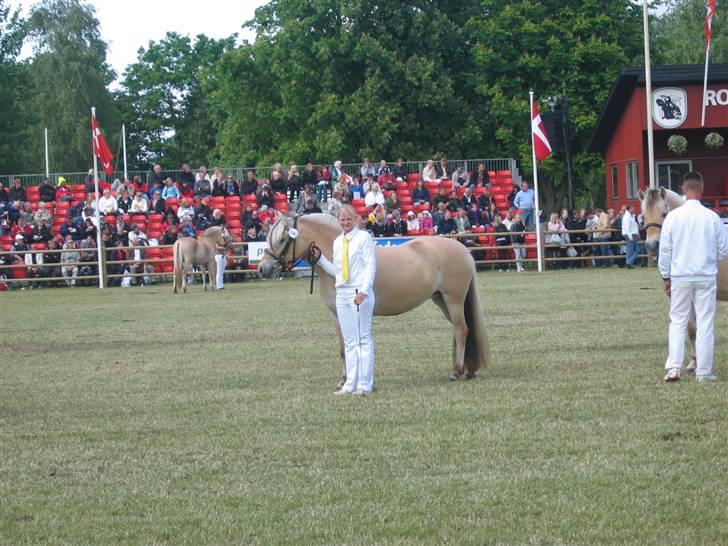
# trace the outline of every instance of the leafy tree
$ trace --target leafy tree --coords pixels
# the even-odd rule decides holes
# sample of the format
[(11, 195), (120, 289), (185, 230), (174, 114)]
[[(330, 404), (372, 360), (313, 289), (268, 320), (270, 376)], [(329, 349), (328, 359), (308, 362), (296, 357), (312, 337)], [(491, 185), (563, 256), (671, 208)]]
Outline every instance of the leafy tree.
[(194, 40), (175, 33), (168, 33), (160, 42), (150, 42), (147, 48), (139, 50), (138, 61), (126, 69), (118, 101), (127, 125), (128, 147), (131, 163), (137, 168), (145, 168), (151, 163), (159, 161), (170, 167), (178, 167), (184, 160), (198, 165), (207, 163), (216, 143), (216, 133), (211, 121), (208, 100), (202, 89), (203, 72), (214, 65), (225, 51), (232, 49), (235, 44), (235, 35), (218, 41), (199, 34)]
[(0, 173), (18, 173), (27, 167), (27, 135), (28, 109), (23, 105), (25, 98), (25, 90), (27, 83), (27, 66), (17, 61), (25, 36), (24, 22), (20, 17), (17, 9), (13, 11), (6, 5), (5, 0), (0, 0), (0, 83), (0, 142)]
[[(654, 30), (654, 44), (657, 60), (663, 64), (699, 64), (705, 62), (705, 39), (704, 28), (706, 13), (706, 5), (704, 0), (669, 0), (667, 4), (667, 11), (655, 21)], [(719, 14), (713, 19), (712, 30), (710, 63), (728, 63), (728, 27), (725, 23), (725, 10), (720, 11), (723, 4), (728, 5), (724, 1), (719, 7)]]
[[(599, 158), (581, 157), (598, 118), (599, 113), (619, 72), (623, 67), (641, 63), (642, 39), (640, 7), (629, 0), (534, 0), (525, 1), (481, 0), (482, 15), (472, 18), (468, 26), (476, 65), (482, 73), (477, 89), (488, 108), (486, 131), (494, 135), (496, 147), (504, 155), (519, 158), (523, 172), (530, 173), (531, 163), (528, 89), (533, 87), (537, 99), (543, 100), (550, 95), (566, 95), (569, 99), (577, 196), (584, 205), (597, 189), (602, 194), (602, 178), (593, 169), (601, 169)], [(539, 180), (544, 200), (542, 207), (545, 211), (560, 206), (566, 194), (566, 168), (561, 154), (554, 154), (539, 170)]]
[[(29, 106), (35, 115), (36, 123), (32, 129), (42, 135), (42, 125), (48, 125), (52, 152), (51, 169), (59, 171), (78, 171), (87, 169), (93, 160), (90, 128), (90, 107), (96, 106), (99, 123), (107, 132), (107, 136), (113, 151), (118, 143), (119, 115), (108, 87), (114, 78), (114, 73), (106, 62), (107, 45), (100, 37), (99, 26), (93, 6), (78, 0), (44, 0), (33, 8), (29, 20), (29, 32), (34, 48), (34, 57), (29, 68), (31, 83)], [(42, 165), (42, 137), (31, 151), (34, 156), (33, 164)]]
[(443, 153), (453, 156), (481, 155), (486, 137), (482, 130), (483, 109), (474, 98), (476, 84), (463, 27), (468, 19), (477, 13), (477, 1), (430, 1), (362, 0), (354, 3), (331, 0), (274, 0), (259, 9), (249, 26), (256, 31), (257, 40), (224, 55), (206, 83), (216, 107), (216, 121), (219, 129), (218, 154), (227, 161), (248, 162), (357, 160), (366, 155), (391, 158), (398, 156), (421, 158)]

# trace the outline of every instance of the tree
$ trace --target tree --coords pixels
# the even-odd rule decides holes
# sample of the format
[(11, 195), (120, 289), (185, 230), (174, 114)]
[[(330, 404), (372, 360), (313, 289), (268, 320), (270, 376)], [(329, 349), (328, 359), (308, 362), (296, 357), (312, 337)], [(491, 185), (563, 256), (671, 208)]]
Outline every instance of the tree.
[(27, 82), (27, 66), (17, 60), (25, 37), (24, 23), (17, 9), (12, 11), (5, 4), (5, 0), (0, 0), (0, 83), (0, 142), (0, 173), (19, 173), (27, 166), (28, 129), (28, 110), (24, 105)]
[(484, 111), (475, 100), (475, 86), (466, 38), (462, 30), (468, 18), (477, 13), (477, 1), (431, 1), (362, 0), (354, 3), (331, 0), (274, 0), (259, 9), (249, 26), (256, 31), (256, 41), (225, 54), (207, 79), (207, 88), (216, 106), (216, 122), (220, 130), (217, 153), (227, 161), (246, 162), (359, 160), (362, 156), (422, 158), (444, 153), (452, 155), (481, 155), (486, 138), (481, 129)]
[[(592, 170), (600, 167), (599, 158), (581, 157), (598, 118), (599, 113), (619, 72), (623, 67), (641, 63), (642, 40), (640, 7), (627, 0), (533, 0), (526, 2), (495, 0), (481, 0), (482, 15), (472, 18), (468, 26), (476, 65), (482, 74), (478, 91), (488, 107), (486, 131), (495, 136), (495, 147), (501, 154), (518, 158), (525, 174), (531, 173), (531, 162), (528, 90), (533, 87), (537, 99), (543, 100), (548, 96), (566, 95), (569, 99), (576, 186), (577, 201), (585, 203), (595, 188), (582, 182), (590, 179), (594, 185), (603, 179)], [(542, 208), (548, 210), (562, 205), (566, 191), (566, 170), (562, 154), (555, 154), (538, 170), (543, 199)]]
[(128, 144), (132, 164), (137, 168), (146, 168), (152, 163), (161, 162), (170, 167), (178, 167), (184, 160), (198, 165), (208, 163), (216, 142), (216, 135), (210, 116), (208, 100), (202, 89), (203, 72), (213, 66), (225, 51), (232, 49), (235, 44), (235, 35), (221, 40), (211, 39), (204, 35), (199, 35), (193, 40), (175, 33), (168, 33), (160, 42), (150, 42), (147, 48), (139, 50), (138, 61), (126, 69), (118, 99), (127, 126)]
[[(657, 60), (663, 64), (699, 64), (705, 62), (705, 36), (704, 29), (706, 13), (706, 5), (704, 0), (669, 0), (666, 12), (654, 22), (654, 41)], [(724, 24), (725, 10), (713, 19), (712, 30), (710, 63), (723, 63), (728, 62), (728, 26)], [(719, 9), (726, 3), (721, 3)]]
[[(82, 171), (88, 168), (93, 160), (90, 123), (90, 108), (96, 106), (100, 125), (108, 131), (107, 137), (113, 150), (118, 141), (119, 116), (108, 86), (114, 80), (114, 73), (106, 62), (107, 46), (100, 36), (98, 23), (93, 6), (77, 0), (45, 0), (33, 8), (29, 21), (29, 34), (33, 41), (34, 57), (30, 66), (31, 96), (30, 106), (37, 121), (33, 129), (40, 134), (45, 124), (49, 129), (52, 154), (51, 168), (58, 171)], [(34, 164), (42, 164), (42, 138), (31, 151), (35, 157)]]

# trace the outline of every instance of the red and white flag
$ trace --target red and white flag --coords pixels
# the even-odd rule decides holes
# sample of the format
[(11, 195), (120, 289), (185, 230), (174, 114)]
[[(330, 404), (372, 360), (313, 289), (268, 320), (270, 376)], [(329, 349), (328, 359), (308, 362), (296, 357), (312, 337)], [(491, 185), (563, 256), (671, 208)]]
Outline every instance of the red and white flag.
[(101, 162), (103, 171), (109, 174), (113, 174), (114, 168), (112, 163), (114, 156), (100, 131), (95, 115), (92, 112), (92, 117), (91, 121), (92, 125), (93, 145), (93, 153)]
[(706, 49), (709, 50), (712, 31), (712, 21), (716, 14), (716, 0), (708, 0), (707, 5), (707, 11), (705, 23)]
[(538, 107), (534, 100), (532, 107), (532, 130), (535, 156), (539, 161), (543, 161), (550, 155), (552, 151)]

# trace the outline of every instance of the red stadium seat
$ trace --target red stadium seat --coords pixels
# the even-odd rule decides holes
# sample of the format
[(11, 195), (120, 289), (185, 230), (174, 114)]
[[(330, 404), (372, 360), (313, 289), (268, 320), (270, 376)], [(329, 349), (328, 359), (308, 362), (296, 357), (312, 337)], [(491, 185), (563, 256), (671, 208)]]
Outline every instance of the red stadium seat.
[(163, 220), (163, 215), (158, 213), (153, 213), (149, 215), (149, 221), (150, 223), (154, 223), (159, 222), (160, 224)]
[(133, 215), (131, 218), (131, 222), (139, 224), (146, 224), (147, 220), (147, 217), (143, 215)]
[(407, 234), (407, 235), (412, 236), (418, 236), (422, 234), (421, 230), (417, 229), (418, 230), (409, 230)]
[(174, 206), (178, 207), (179, 203), (178, 199), (176, 198), (170, 198), (172, 197), (165, 199), (165, 204), (168, 208), (170, 206)]
[(226, 227), (231, 228), (240, 228), (242, 225), (240, 220), (238, 219), (226, 219)]
[(496, 172), (496, 176), (499, 178), (511, 178), (511, 171), (509, 170), (500, 170)]
[(364, 207), (365, 205), (365, 200), (363, 199), (352, 199), (351, 201), (351, 205), (355, 208), (360, 207)]
[(274, 198), (274, 202), (281, 201), (286, 201), (287, 203), (287, 195), (284, 193), (275, 193), (273, 197)]
[(274, 204), (274, 209), (283, 212), (288, 212), (289, 209), (287, 201), (276, 201)]
[(256, 203), (257, 205), (257, 199), (255, 195), (254, 194), (244, 195), (243, 202), (246, 203)]

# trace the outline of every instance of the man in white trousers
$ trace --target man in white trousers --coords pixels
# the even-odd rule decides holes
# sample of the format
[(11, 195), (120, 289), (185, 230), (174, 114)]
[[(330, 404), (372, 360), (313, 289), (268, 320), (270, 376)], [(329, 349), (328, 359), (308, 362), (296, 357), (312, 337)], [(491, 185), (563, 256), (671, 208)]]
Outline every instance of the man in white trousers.
[(664, 379), (668, 382), (679, 381), (684, 355), (685, 333), (691, 310), (694, 305), (697, 329), (696, 344), (697, 369), (695, 378), (699, 381), (715, 381), (719, 378), (713, 373), (714, 331), (714, 321), (716, 306), (717, 276), (717, 263), (728, 255), (728, 235), (722, 222), (716, 214), (702, 205), (703, 181), (700, 173), (692, 172), (685, 175), (683, 181), (683, 192), (686, 198), (686, 203), (670, 212), (665, 219), (660, 237), (659, 268), (667, 295), (671, 298), (669, 336), (669, 353), (665, 366), (667, 373)]
[(344, 341), (345, 351), (346, 379), (341, 389), (334, 394), (340, 395), (351, 394), (365, 396), (371, 394), (374, 380), (374, 346), (371, 334), (372, 321), (375, 299), (373, 286), (376, 274), (376, 256), (374, 239), (367, 232), (359, 229), (357, 214), (351, 205), (342, 205), (337, 216), (342, 232), (333, 242), (333, 263), (326, 258), (316, 246), (313, 250), (313, 257), (327, 274), (335, 277), (337, 316)]
[(224, 246), (216, 245), (215, 250), (216, 274), (216, 287), (218, 291), (224, 289), (224, 274), (227, 263), (227, 248)]

